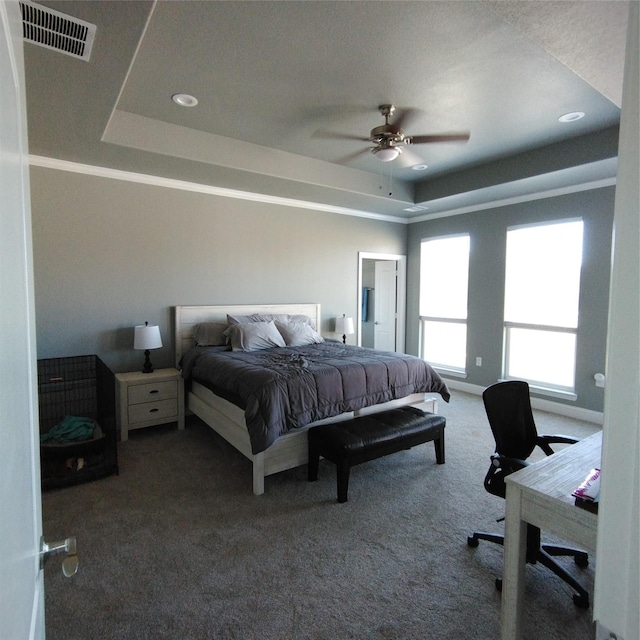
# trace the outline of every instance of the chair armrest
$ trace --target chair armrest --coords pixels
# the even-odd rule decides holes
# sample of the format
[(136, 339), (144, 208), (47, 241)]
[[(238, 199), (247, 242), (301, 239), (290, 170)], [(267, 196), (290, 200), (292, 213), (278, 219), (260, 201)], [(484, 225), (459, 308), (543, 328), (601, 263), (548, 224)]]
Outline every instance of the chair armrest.
[(495, 453), (490, 456), (492, 466), (498, 469), (503, 469), (507, 475), (530, 465), (529, 461), (509, 457), (496, 453)]
[(575, 444), (581, 440), (574, 437), (558, 434), (553, 435), (538, 435), (536, 443), (545, 453), (547, 456), (555, 453), (549, 444)]
[(505, 498), (506, 492), (505, 477), (529, 465), (528, 461), (512, 458), (495, 453), (490, 456), (491, 460), (491, 465), (485, 477), (484, 486), (487, 492), (493, 495)]

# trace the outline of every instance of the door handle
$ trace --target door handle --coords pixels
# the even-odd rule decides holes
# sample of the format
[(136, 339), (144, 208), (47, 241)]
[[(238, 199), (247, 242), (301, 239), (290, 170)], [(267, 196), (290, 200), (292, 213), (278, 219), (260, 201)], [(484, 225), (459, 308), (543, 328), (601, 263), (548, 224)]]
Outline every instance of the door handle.
[(65, 577), (72, 577), (78, 571), (77, 541), (75, 536), (71, 536), (64, 540), (48, 543), (41, 536), (40, 545), (40, 568), (43, 569), (46, 561), (49, 556), (67, 553), (62, 563), (62, 571)]

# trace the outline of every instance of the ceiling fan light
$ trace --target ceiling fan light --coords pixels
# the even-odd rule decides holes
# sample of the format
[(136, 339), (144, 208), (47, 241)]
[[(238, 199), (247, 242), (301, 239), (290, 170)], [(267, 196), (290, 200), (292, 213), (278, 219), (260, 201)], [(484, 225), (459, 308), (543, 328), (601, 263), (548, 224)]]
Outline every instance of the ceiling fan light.
[(394, 147), (388, 146), (390, 147), (376, 148), (372, 151), (376, 157), (383, 162), (388, 162), (392, 161), (397, 158), (400, 154), (400, 150)]

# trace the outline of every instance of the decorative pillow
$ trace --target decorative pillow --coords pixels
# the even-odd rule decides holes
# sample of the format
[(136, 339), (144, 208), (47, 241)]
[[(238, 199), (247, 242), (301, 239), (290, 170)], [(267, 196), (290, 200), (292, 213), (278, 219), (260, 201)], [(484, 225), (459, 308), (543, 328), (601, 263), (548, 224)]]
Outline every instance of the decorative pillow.
[(279, 321), (283, 322), (287, 322), (289, 317), (288, 314), (268, 314), (254, 313), (256, 314), (244, 315), (240, 315), (236, 316), (227, 314), (227, 320), (230, 325), (235, 324), (243, 324), (261, 322)]
[(256, 314), (237, 316), (227, 314), (227, 320), (230, 325), (235, 324), (240, 324), (260, 322), (267, 322), (271, 321), (283, 323), (293, 322), (306, 324), (315, 329), (316, 329), (315, 325), (309, 316), (302, 314), (268, 314), (254, 313)]
[(318, 329), (317, 328), (311, 317), (303, 314), (293, 314), (288, 316), (288, 323), (301, 323), (309, 326), (314, 330)]
[(285, 341), (287, 346), (294, 347), (325, 342), (323, 338), (309, 325), (302, 322), (291, 322), (287, 323), (275, 322), (276, 327), (281, 334)]
[(194, 339), (196, 346), (220, 346), (228, 344), (224, 333), (229, 325), (225, 322), (205, 322), (198, 325), (194, 334)]
[(268, 322), (256, 322), (233, 324), (224, 332), (231, 342), (232, 351), (249, 351), (258, 350), (275, 347), (286, 347), (284, 339), (276, 327), (273, 321)]

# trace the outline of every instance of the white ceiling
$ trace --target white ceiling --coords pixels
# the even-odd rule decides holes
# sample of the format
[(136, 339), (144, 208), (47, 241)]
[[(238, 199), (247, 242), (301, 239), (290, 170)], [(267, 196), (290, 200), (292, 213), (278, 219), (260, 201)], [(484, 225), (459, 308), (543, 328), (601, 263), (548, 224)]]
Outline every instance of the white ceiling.
[[(628, 2), (611, 0), (391, 1), (210, 1), (166, 0), (162, 2), (90, 0), (39, 3), (98, 26), (89, 63), (29, 44), (25, 45), (31, 154), (293, 199), (401, 218), (422, 217), (499, 198), (514, 198), (525, 191), (561, 188), (614, 176)], [(383, 121), (376, 107), (383, 102), (417, 110), (404, 131), (414, 135), (469, 130), (470, 142), (413, 146), (414, 159), (430, 166), (420, 173), (395, 162), (383, 164), (368, 152), (346, 163), (342, 160), (369, 145), (357, 140), (336, 140), (321, 134), (328, 132), (364, 138)], [(194, 108), (177, 107), (170, 98), (174, 93), (190, 93), (200, 101)], [(557, 118), (573, 110), (587, 113), (583, 120), (563, 125)], [(407, 213), (417, 203), (421, 210)]]

